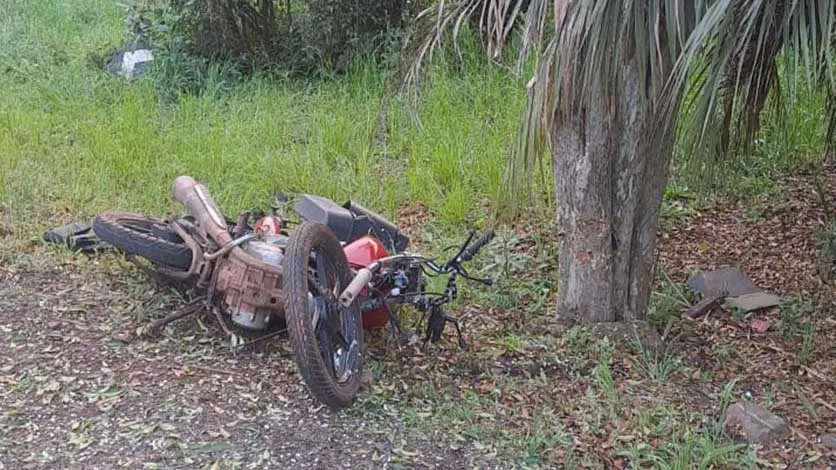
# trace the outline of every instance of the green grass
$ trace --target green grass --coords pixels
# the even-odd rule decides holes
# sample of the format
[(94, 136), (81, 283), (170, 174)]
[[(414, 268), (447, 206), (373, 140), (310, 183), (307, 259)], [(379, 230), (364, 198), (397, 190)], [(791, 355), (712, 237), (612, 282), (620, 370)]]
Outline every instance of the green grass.
[[(0, 7), (0, 170), (0, 219), (18, 228), (13, 244), (33, 240), (42, 229), (73, 220), (84, 220), (104, 210), (119, 209), (157, 214), (181, 210), (171, 201), (169, 187), (176, 175), (189, 174), (206, 183), (228, 216), (255, 206), (266, 206), (273, 191), (317, 193), (340, 200), (353, 198), (394, 218), (397, 208), (411, 200), (425, 203), (434, 219), (448, 234), (455, 226), (483, 224), (487, 208), (501, 193), (502, 175), (524, 105), (523, 78), (515, 78), (470, 53), (462, 66), (439, 59), (425, 80), (423, 91), (414, 109), (421, 125), (414, 123), (411, 105), (399, 99), (385, 99), (387, 71), (369, 60), (359, 60), (348, 75), (306, 83), (262, 77), (245, 81), (222, 66), (204, 71), (200, 94), (179, 94), (169, 86), (177, 81), (176, 63), (159, 59), (157, 76), (128, 84), (99, 69), (100, 58), (123, 44), (122, 8), (109, 0), (77, 0), (66, 2), (35, 2), (7, 0)], [(676, 165), (671, 194), (685, 197), (706, 190), (745, 195), (772, 191), (771, 179), (784, 170), (812, 160), (821, 149), (822, 97), (802, 92), (799, 109), (783, 121), (767, 120), (760, 144), (748, 154), (716, 167), (731, 177), (698, 187), (687, 187), (699, 171), (684, 163)], [(672, 196), (664, 206), (665, 224), (680, 227), (692, 211)]]
[[(789, 85), (790, 78), (780, 71), (782, 84), (779, 102), (774, 93), (770, 98), (761, 119), (762, 125), (758, 136), (747, 151), (738, 150), (726, 157), (705, 156), (688, 154), (684, 148), (678, 148), (672, 172), (671, 185), (676, 188), (678, 193), (695, 197), (698, 203), (709, 202), (717, 197), (752, 204), (763, 198), (774, 198), (781, 195), (782, 187), (774, 183), (776, 179), (801, 166), (813, 165), (820, 161), (823, 155), (827, 125), (826, 112), (826, 102), (824, 93), (802, 83), (795, 87)], [(688, 214), (688, 208), (675, 207), (663, 209), (663, 214), (673, 219), (674, 224)], [(749, 214), (749, 218), (758, 219), (756, 206)]]
[[(260, 77), (243, 83), (220, 72), (205, 79), (199, 95), (162, 96), (153, 78), (128, 84), (98, 69), (93, 57), (120, 45), (121, 10), (108, 0), (81, 0), (72, 2), (3, 2), (0, 10), (0, 122), (0, 196), (13, 223), (30, 235), (50, 225), (87, 218), (107, 209), (120, 209), (157, 214), (180, 210), (170, 199), (170, 184), (177, 175), (188, 174), (206, 183), (227, 215), (256, 206), (266, 207), (274, 190), (317, 193), (342, 201), (351, 197), (394, 218), (397, 208), (409, 201), (422, 201), (445, 228), (480, 223), (485, 214), (483, 202), (498, 194), (507, 151), (512, 142), (524, 100), (521, 82), (500, 71), (467, 73), (440, 66), (430, 78), (416, 108), (422, 126), (412, 123), (408, 104), (397, 99), (385, 102), (386, 71), (367, 60), (358, 62), (351, 74), (310, 84)], [(378, 115), (385, 111), (385, 125), (378, 126)]]

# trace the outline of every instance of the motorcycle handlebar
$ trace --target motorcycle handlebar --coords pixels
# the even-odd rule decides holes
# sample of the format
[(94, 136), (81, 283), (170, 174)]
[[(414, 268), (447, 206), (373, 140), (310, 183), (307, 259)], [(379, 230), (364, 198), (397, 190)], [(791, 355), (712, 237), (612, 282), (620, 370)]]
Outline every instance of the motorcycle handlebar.
[(366, 268), (362, 268), (357, 273), (345, 290), (343, 290), (338, 299), (341, 305), (346, 309), (355, 300), (360, 293), (368, 284), (372, 280), (373, 274), (372, 270)]
[[(397, 259), (408, 258), (419, 259), (429, 264), (433, 270), (439, 273), (449, 273), (448, 269), (459, 263), (468, 261), (474, 257), (480, 250), (494, 238), (495, 234), (494, 230), (489, 230), (473, 243), (463, 249), (453, 260), (443, 267), (439, 267), (430, 261), (422, 257), (413, 257), (398, 255), (387, 258), (381, 259), (365, 268), (360, 269), (346, 288), (339, 294), (338, 301), (344, 307), (348, 307), (357, 297), (373, 278), (375, 272), (380, 268), (383, 263)], [(469, 278), (491, 285), (493, 281)], [(458, 272), (458, 268), (453, 268), (455, 272)]]
[(471, 245), (464, 249), (458, 258), (458, 261), (465, 262), (470, 260), (487, 244), (494, 238), (495, 234), (494, 230), (489, 230), (475, 242)]

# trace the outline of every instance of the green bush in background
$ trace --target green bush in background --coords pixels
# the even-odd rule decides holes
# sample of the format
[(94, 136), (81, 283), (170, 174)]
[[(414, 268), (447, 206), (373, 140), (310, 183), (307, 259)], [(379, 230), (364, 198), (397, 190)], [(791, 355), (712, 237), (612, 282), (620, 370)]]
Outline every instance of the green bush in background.
[(207, 66), (209, 62), (232, 61), (245, 72), (269, 68), (308, 75), (322, 70), (343, 72), (347, 70), (351, 57), (359, 51), (381, 53), (391, 48), (409, 16), (406, 0), (311, 0), (303, 1), (281, 0), (135, 0), (128, 8), (127, 23), (130, 34), (136, 41), (151, 44), (164, 55), (177, 56), (180, 63), (185, 55), (204, 60), (199, 64)]

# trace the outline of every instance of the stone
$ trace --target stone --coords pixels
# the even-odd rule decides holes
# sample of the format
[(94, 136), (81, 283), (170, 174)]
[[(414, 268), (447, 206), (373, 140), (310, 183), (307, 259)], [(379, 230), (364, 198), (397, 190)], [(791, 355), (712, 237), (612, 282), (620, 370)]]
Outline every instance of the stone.
[(836, 450), (836, 432), (831, 434), (825, 434), (820, 437), (821, 444), (829, 449)]
[(743, 312), (747, 312), (780, 305), (781, 301), (777, 295), (766, 292), (756, 292), (758, 293), (747, 294), (734, 297), (730, 297), (726, 299), (726, 303), (743, 311)]
[(764, 444), (787, 437), (790, 432), (787, 422), (782, 418), (772, 413), (753, 402), (738, 402), (729, 407), (727, 415), (726, 426), (740, 426), (750, 444)]
[(756, 293), (762, 291), (749, 277), (737, 268), (733, 267), (725, 267), (707, 272), (696, 272), (688, 279), (688, 284), (691, 289), (701, 294), (705, 297), (712, 298), (721, 296), (726, 297), (735, 297), (743, 295)]

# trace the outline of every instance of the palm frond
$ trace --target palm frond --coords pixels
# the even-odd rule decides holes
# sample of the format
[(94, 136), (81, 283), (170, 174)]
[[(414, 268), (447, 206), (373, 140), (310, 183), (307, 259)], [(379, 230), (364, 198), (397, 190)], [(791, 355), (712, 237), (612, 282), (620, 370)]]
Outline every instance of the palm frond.
[(537, 56), (536, 68), (527, 88), (527, 103), (519, 133), (519, 141), (512, 150), (506, 174), (512, 215), (528, 197), (533, 174), (549, 143), (546, 139), (555, 124), (584, 110), (596, 97), (616, 97), (625, 63), (638, 70), (642, 112), (657, 118), (659, 132), (665, 132), (673, 122), (681, 126), (687, 157), (703, 156), (728, 147), (732, 130), (743, 147), (756, 135), (767, 99), (779, 85), (779, 63), (792, 98), (799, 83), (814, 84), (827, 90), (830, 119), (829, 143), (836, 133), (836, 54), (836, 21), (833, 0), (531, 0), (524, 9), (519, 0), (441, 0), (421, 15), (431, 19), (415, 37), (417, 46), (407, 82), (415, 84), (427, 55), (440, 46), (445, 32), (452, 28), (455, 43), (462, 23), (478, 9), (490, 55), (502, 52), (499, 42), (507, 41), (516, 17), (526, 14), (517, 71), (529, 55)]
[[(770, 92), (778, 85), (778, 65), (782, 64), (791, 102), (783, 104), (782, 108), (793, 109), (797, 88), (801, 83), (826, 89), (832, 103), (836, 83), (834, 76), (834, 47), (836, 35), (833, 1), (824, 0), (725, 0), (714, 3), (688, 41), (675, 69), (669, 87), (683, 86), (688, 81), (695, 99), (689, 105), (683, 123), (686, 157), (702, 156), (716, 149), (724, 150), (729, 138), (729, 125), (736, 119), (739, 144), (745, 148), (757, 133), (765, 101)], [(723, 115), (722, 122), (716, 118)]]
[(707, 2), (675, 0), (648, 3), (625, 0), (604, 0), (593, 2), (558, 0), (553, 2), (532, 2), (527, 19), (521, 57), (532, 49), (538, 50), (543, 42), (544, 18), (550, 17), (549, 6), (554, 19), (554, 30), (546, 48), (540, 53), (536, 71), (527, 88), (527, 103), (518, 143), (512, 151), (506, 174), (509, 206), (505, 212), (514, 217), (521, 202), (529, 201), (532, 176), (547, 147), (551, 148), (553, 143), (547, 140), (552, 126), (574, 114), (584, 110), (592, 100), (600, 96), (616, 96), (623, 66), (628, 61), (635, 61), (640, 75), (640, 89), (644, 90), (642, 102), (646, 109), (657, 108), (671, 67), (703, 12), (707, 10)]
[(509, 40), (509, 35), (520, 16), (524, 4), (529, 3), (525, 0), (439, 0), (419, 13), (414, 23), (414, 29), (405, 42), (405, 56), (410, 59), (409, 67), (405, 74), (405, 85), (410, 86), (418, 84), (421, 70), (424, 64), (432, 59), (433, 52), (443, 45), (445, 36), (450, 33), (456, 53), (461, 56), (459, 37), (464, 24), (478, 14), (478, 28), (482, 38), (486, 41), (486, 49), (490, 58), (495, 59), (501, 55), (504, 46)]

